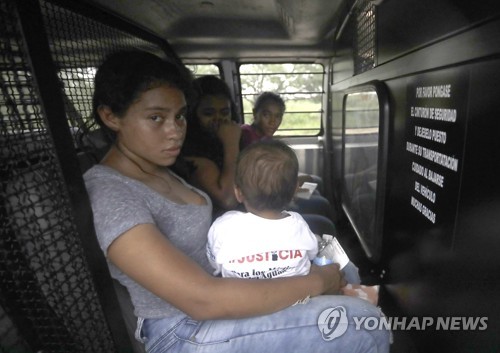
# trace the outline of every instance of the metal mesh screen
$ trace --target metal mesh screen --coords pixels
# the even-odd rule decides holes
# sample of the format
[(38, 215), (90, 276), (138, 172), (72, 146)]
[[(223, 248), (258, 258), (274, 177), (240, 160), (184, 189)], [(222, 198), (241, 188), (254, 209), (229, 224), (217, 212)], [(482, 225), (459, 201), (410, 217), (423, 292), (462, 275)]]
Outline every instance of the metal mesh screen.
[[(116, 349), (97, 294), (75, 224), (68, 188), (64, 181), (61, 168), (37, 89), (19, 22), (15, 0), (0, 0), (0, 147), (0, 190), (2, 197), (0, 207), (0, 352), (112, 352)], [(82, 141), (78, 137), (83, 130), (88, 130), (91, 103), (92, 83), (95, 67), (108, 52), (121, 48), (130, 47), (160, 51), (147, 42), (42, 0), (41, 7), (51, 50), (63, 88), (65, 111), (77, 145)]]
[(98, 352), (113, 351), (108, 328), (104, 319), (75, 230), (67, 194), (56, 155), (34, 86), (33, 79), (25, 52), (21, 35), (17, 26), (16, 12), (9, 1), (1, 1), (2, 40), (0, 113), (1, 121), (1, 189), (3, 197), (0, 248), (2, 306), (7, 314), (11, 313), (17, 322), (23, 320), (21, 330), (30, 331), (32, 348), (56, 352)]
[(375, 7), (371, 0), (362, 0), (356, 10), (356, 14), (354, 42), (354, 70), (355, 74), (359, 74), (375, 67), (375, 53), (376, 45), (375, 40), (376, 36), (375, 32), (376, 28), (375, 15)]
[(10, 318), (4, 310), (2, 306), (0, 306), (0, 336), (1, 340), (0, 347), (0, 352), (4, 353), (17, 352), (29, 352), (29, 348), (20, 335)]
[(130, 34), (46, 1), (41, 0), (40, 3), (43, 14), (46, 30), (53, 59), (58, 69), (58, 74), (64, 89), (65, 108), (69, 124), (73, 131), (76, 146), (81, 149), (87, 148), (92, 141), (88, 140), (82, 141), (87, 135), (89, 129), (91, 130), (95, 127), (91, 118), (92, 104), (93, 80), (97, 67), (106, 55), (116, 50), (133, 48), (149, 51), (161, 56), (165, 57), (159, 46)]

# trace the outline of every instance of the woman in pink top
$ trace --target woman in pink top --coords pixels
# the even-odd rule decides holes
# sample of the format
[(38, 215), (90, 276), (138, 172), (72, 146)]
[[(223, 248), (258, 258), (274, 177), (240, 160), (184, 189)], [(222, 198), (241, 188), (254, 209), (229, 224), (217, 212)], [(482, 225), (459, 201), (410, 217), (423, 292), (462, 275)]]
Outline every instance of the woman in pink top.
[(257, 99), (254, 105), (253, 111), (254, 121), (251, 125), (247, 124), (241, 126), (242, 131), (240, 143), (240, 148), (242, 149), (255, 142), (260, 140), (271, 139), (281, 124), (285, 109), (285, 104), (282, 98), (278, 95), (272, 92), (263, 92)]
[[(253, 113), (254, 120), (252, 124), (245, 124), (241, 126), (240, 150), (257, 141), (272, 139), (281, 124), (286, 107), (284, 100), (278, 94), (271, 92), (263, 92), (257, 99), (254, 104)], [(321, 183), (321, 181), (309, 175), (300, 173), (299, 176), (299, 186), (304, 182), (312, 182)]]

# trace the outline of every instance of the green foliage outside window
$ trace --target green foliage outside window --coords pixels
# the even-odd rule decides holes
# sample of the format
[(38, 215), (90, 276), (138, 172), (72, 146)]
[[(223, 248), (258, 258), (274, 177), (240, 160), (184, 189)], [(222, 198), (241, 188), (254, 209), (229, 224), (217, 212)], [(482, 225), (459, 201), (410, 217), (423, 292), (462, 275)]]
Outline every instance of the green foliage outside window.
[[(321, 130), (321, 118), (323, 109), (322, 105), (324, 93), (323, 88), (324, 68), (321, 64), (299, 63), (275, 63), (271, 64), (242, 64), (239, 68), (239, 72), (241, 84), (241, 99), (243, 107), (243, 114), (245, 123), (253, 122), (252, 110), (255, 99), (264, 91), (271, 91), (278, 94), (285, 100), (286, 110), (281, 126), (277, 133), (278, 136), (317, 135)], [(220, 76), (219, 67), (213, 64), (191, 64), (186, 65), (193, 73), (195, 77), (206, 75), (213, 75)]]
[(240, 66), (240, 77), (242, 89), (242, 98), (245, 122), (250, 124), (252, 120), (252, 108), (255, 100), (259, 94), (265, 91), (271, 91), (278, 94), (284, 99), (286, 106), (286, 112), (277, 135), (283, 136), (298, 135), (315, 135), (320, 134), (323, 93), (323, 84), (324, 70), (321, 64), (305, 64), (281, 63), (279, 64), (244, 64)]

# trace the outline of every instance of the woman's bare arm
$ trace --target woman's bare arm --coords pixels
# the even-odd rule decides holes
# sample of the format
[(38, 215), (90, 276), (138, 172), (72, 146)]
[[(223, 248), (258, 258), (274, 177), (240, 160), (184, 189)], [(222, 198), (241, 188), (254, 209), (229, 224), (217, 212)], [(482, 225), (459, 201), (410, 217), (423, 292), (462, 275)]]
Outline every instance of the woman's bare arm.
[[(239, 144), (241, 133), (241, 129), (239, 125), (234, 122), (229, 122), (220, 123), (217, 129), (217, 135), (223, 146), (224, 154), (222, 163), (222, 167), (217, 166), (214, 162), (206, 158), (198, 157), (188, 157), (187, 159), (193, 162), (196, 168), (191, 182), (209, 194), (212, 199), (217, 205), (226, 210), (234, 209), (238, 204), (234, 192), (234, 181), (236, 169), (236, 163), (239, 152)], [(211, 146), (205, 146), (207, 149)]]
[(225, 164), (225, 172), (220, 170), (214, 162), (206, 158), (196, 157), (188, 157), (187, 159), (193, 162), (196, 168), (190, 181), (194, 185), (205, 191), (217, 205), (226, 210), (234, 209), (238, 204), (234, 192), (234, 170), (229, 169), (235, 169), (235, 162), (230, 165)]
[(268, 280), (257, 280), (222, 278), (213, 277), (187, 256), (170, 243), (153, 224), (142, 224), (131, 229), (117, 238), (108, 248), (108, 257), (114, 264), (135, 281), (195, 319), (201, 320), (227, 318), (237, 318), (268, 314), (287, 307), (309, 295), (315, 296), (327, 291), (338, 290), (343, 283), (338, 267), (328, 266), (311, 271), (310, 275)]

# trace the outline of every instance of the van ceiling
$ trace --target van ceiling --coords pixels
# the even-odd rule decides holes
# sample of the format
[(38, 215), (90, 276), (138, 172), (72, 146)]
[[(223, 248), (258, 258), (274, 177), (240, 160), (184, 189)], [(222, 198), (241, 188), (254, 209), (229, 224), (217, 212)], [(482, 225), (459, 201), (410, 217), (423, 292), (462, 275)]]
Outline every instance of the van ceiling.
[(346, 0), (88, 0), (134, 23), (167, 40), (181, 58), (185, 59), (194, 58), (215, 59), (224, 58), (295, 57), (307, 57), (328, 56), (332, 54), (334, 33), (339, 26), (341, 14), (344, 10)]

